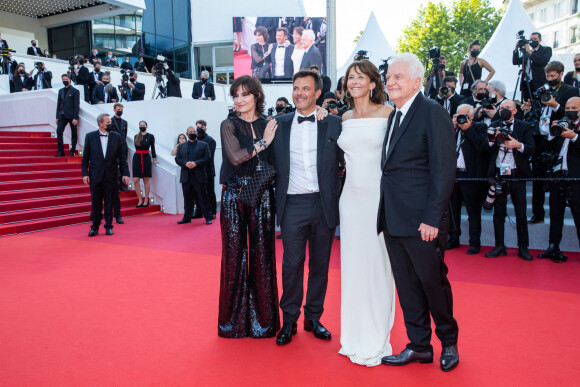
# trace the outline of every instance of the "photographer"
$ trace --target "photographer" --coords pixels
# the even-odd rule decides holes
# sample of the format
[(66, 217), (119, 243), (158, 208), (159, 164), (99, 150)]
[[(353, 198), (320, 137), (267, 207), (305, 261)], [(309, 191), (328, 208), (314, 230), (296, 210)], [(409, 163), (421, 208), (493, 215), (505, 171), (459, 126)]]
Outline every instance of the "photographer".
[(201, 78), (200, 82), (194, 83), (192, 94), (192, 99), (207, 100), (215, 100), (216, 96), (215, 95), (214, 87), (212, 83), (208, 82), (209, 75), (208, 71), (205, 70), (201, 72)]
[(529, 123), (513, 118), (517, 111), (516, 104), (511, 100), (507, 99), (500, 105), (500, 120), (492, 122), (488, 132), (488, 138), (491, 142), (490, 161), (487, 177), (496, 179), (502, 188), (503, 194), (495, 198), (493, 205), (494, 213), (493, 218), (495, 242), (495, 247), (484, 255), (489, 258), (493, 258), (507, 255), (504, 240), (504, 231), (507, 202), (507, 195), (510, 195), (515, 210), (518, 245), (518, 256), (527, 261), (534, 259), (528, 250), (529, 243), (528, 228), (526, 220), (526, 181), (511, 181), (512, 178), (528, 178), (532, 176), (529, 162), (529, 158), (535, 150), (532, 134), (532, 128)]
[(73, 59), (73, 65), (72, 70), (74, 74), (73, 77), (76, 85), (82, 85), (84, 90), (84, 98), (87, 103), (90, 103), (91, 99), (91, 96), (89, 92), (89, 85), (90, 75), (88, 69), (84, 65), (84, 58), (80, 55)]
[(469, 45), (468, 54), (468, 58), (462, 61), (460, 65), (459, 76), (459, 82), (461, 85), (461, 95), (468, 97), (470, 96), (470, 89), (475, 80), (481, 79), (482, 73), (482, 69), (485, 68), (489, 73), (485, 80), (486, 84), (492, 78), (495, 73), (494, 68), (485, 60), (478, 57), (480, 53), (480, 45), (479, 40), (475, 40)]
[[(561, 62), (553, 61), (547, 64), (545, 68), (545, 75), (548, 85), (536, 91), (539, 103), (536, 100), (537, 107), (533, 109), (529, 100), (522, 105), (523, 110), (528, 112), (541, 109), (541, 113), (537, 127), (533, 134), (536, 152), (532, 158), (533, 172), (533, 177), (538, 178), (546, 177), (546, 169), (539, 160), (540, 155), (546, 150), (546, 145), (547, 137), (551, 123), (565, 116), (565, 107), (567, 102), (570, 98), (580, 96), (579, 89), (562, 83), (562, 79), (564, 71), (564, 66)], [(533, 182), (532, 207), (533, 216), (528, 222), (533, 224), (543, 222), (545, 214), (544, 208), (545, 196), (544, 185), (542, 181)], [(540, 112), (535, 113), (536, 117)], [(529, 114), (531, 117), (535, 114)]]
[(37, 72), (34, 76), (32, 84), (34, 85), (34, 90), (39, 90), (48, 89), (52, 88), (51, 82), (52, 78), (52, 73), (46, 70), (46, 67), (43, 62), (37, 62), (36, 65)]
[(457, 79), (452, 76), (448, 76), (443, 79), (443, 85), (439, 89), (438, 94), (436, 100), (447, 110), (451, 117), (455, 116), (458, 106), (463, 102), (463, 98), (456, 93)]
[[(566, 119), (562, 122), (554, 121), (551, 128), (551, 133), (548, 137), (548, 146), (555, 158), (553, 168), (553, 177), (564, 178), (580, 178), (580, 141), (578, 141), (578, 133), (580, 122), (580, 97), (571, 97), (566, 104)], [(573, 216), (578, 238), (580, 242), (580, 182), (575, 181), (567, 182), (550, 182), (550, 194), (549, 198), (550, 212), (549, 246), (546, 251), (537, 257), (542, 258), (549, 258), (556, 263), (565, 262), (568, 258), (560, 251), (559, 244), (562, 239), (562, 234), (564, 215), (567, 200)]]
[(114, 86), (110, 84), (110, 75), (106, 73), (102, 77), (102, 81), (96, 85), (92, 95), (92, 103), (95, 104), (114, 103), (118, 102), (119, 98), (116, 90)]
[(138, 76), (133, 70), (129, 74), (129, 78), (126, 89), (124, 86), (121, 90), (122, 98), (128, 102), (133, 101), (137, 101), (144, 100), (145, 90), (145, 84), (137, 82)]
[(12, 79), (14, 87), (14, 92), (20, 92), (27, 91), (31, 90), (34, 86), (33, 80), (30, 76), (26, 71), (23, 63), (19, 63), (17, 67)]
[(330, 114), (337, 115), (338, 117), (339, 113), (337, 103), (337, 99), (334, 93), (330, 92), (326, 92), (323, 97), (323, 99), (322, 108), (326, 109), (329, 113)]
[(522, 80), (520, 84), (521, 96), (521, 101), (528, 101), (531, 97), (530, 93), (536, 90), (546, 82), (546, 78), (544, 68), (550, 60), (552, 55), (552, 49), (541, 45), (541, 34), (538, 32), (531, 33), (529, 42), (524, 39), (522, 30), (520, 37), (513, 52), (512, 61), (513, 65), (522, 65), (526, 72), (522, 76)]
[(182, 98), (182, 95), (180, 85), (180, 80), (174, 73), (165, 61), (163, 65), (167, 79), (167, 97), (177, 97)]
[[(463, 104), (457, 107), (457, 113), (452, 117), (456, 132), (456, 149), (457, 161), (456, 178), (482, 178), (486, 176), (489, 165), (489, 146), (487, 142), (487, 125), (473, 121), (475, 109), (470, 104)], [(455, 181), (451, 199), (451, 225), (446, 250), (460, 247), (459, 239), (461, 234), (461, 203), (465, 202), (469, 223), (469, 241), (470, 247), (466, 253), (470, 255), (479, 253), (481, 244), (480, 240), (481, 234), (481, 217), (482, 205), (485, 199), (487, 191), (487, 182)]]
[(472, 95), (462, 101), (463, 102), (471, 105), (476, 108), (479, 108), (482, 104), (483, 100), (487, 97), (487, 83), (479, 79), (472, 84), (471, 89)]
[(446, 77), (454, 77), (454, 73), (449, 71), (445, 71), (446, 62), (446, 58), (443, 56), (439, 56), (438, 67), (436, 74), (435, 73), (435, 68), (424, 81), (424, 85), (425, 91), (428, 97), (432, 99), (436, 99), (438, 95), (440, 87), (441, 87)]
[[(279, 97), (276, 102), (276, 104), (274, 108), (272, 108), (272, 107), (268, 109), (268, 113), (266, 119), (270, 120), (274, 118), (285, 114), (294, 111), (288, 100), (284, 97)], [(276, 113), (274, 116), (274, 109)]]

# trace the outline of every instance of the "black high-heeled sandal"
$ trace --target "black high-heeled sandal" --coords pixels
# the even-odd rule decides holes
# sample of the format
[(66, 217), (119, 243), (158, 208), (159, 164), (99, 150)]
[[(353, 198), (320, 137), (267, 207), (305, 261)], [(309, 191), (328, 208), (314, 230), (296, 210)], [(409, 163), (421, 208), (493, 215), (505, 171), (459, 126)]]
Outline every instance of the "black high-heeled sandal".
[(136, 208), (139, 208), (143, 207), (143, 202), (140, 202), (137, 206), (136, 204)]
[(147, 199), (147, 204), (146, 205), (144, 204), (140, 207), (148, 207), (149, 205), (149, 199)]

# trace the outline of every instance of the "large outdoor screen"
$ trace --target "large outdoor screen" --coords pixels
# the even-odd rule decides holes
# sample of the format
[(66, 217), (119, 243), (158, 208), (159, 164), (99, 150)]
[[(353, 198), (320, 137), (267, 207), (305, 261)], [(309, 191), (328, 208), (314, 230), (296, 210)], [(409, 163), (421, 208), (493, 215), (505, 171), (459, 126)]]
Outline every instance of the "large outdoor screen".
[(327, 72), (326, 63), (326, 40), (327, 28), (326, 17), (233, 17), (234, 77), (249, 75), (259, 78), (263, 82), (286, 82), (291, 81), (293, 75), (300, 70), (316, 65), (324, 76)]

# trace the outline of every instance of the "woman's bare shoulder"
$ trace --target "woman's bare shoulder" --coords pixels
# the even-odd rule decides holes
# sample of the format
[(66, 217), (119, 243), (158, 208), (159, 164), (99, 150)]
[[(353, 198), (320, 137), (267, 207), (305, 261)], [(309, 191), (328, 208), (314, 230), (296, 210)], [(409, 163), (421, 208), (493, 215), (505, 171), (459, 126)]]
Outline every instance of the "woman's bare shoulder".
[(353, 110), (347, 110), (342, 116), (342, 122), (344, 122), (350, 119), (354, 118), (354, 114)]
[(394, 109), (390, 106), (386, 105), (382, 105), (378, 111), (378, 116), (384, 118), (389, 118), (390, 115), (393, 110)]

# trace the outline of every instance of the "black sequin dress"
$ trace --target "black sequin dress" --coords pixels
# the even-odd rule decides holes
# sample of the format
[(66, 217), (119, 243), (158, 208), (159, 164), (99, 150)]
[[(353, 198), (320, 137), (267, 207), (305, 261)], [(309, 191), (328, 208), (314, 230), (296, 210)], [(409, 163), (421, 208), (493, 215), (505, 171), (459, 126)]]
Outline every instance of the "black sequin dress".
[[(218, 335), (227, 338), (266, 338), (275, 336), (280, 327), (278, 295), (276, 273), (275, 242), (275, 211), (273, 187), (265, 191), (257, 208), (250, 207), (238, 201), (239, 192), (245, 180), (249, 179), (258, 161), (256, 157), (252, 157), (254, 141), (252, 135), (252, 126), (258, 139), (262, 139), (267, 120), (260, 118), (251, 123), (237, 119), (222, 121), (221, 128), (222, 154), (223, 158), (220, 180), (224, 187), (222, 191), (220, 217), (222, 241), (222, 255), (218, 323)], [(273, 162), (270, 148), (260, 152), (260, 160)]]

